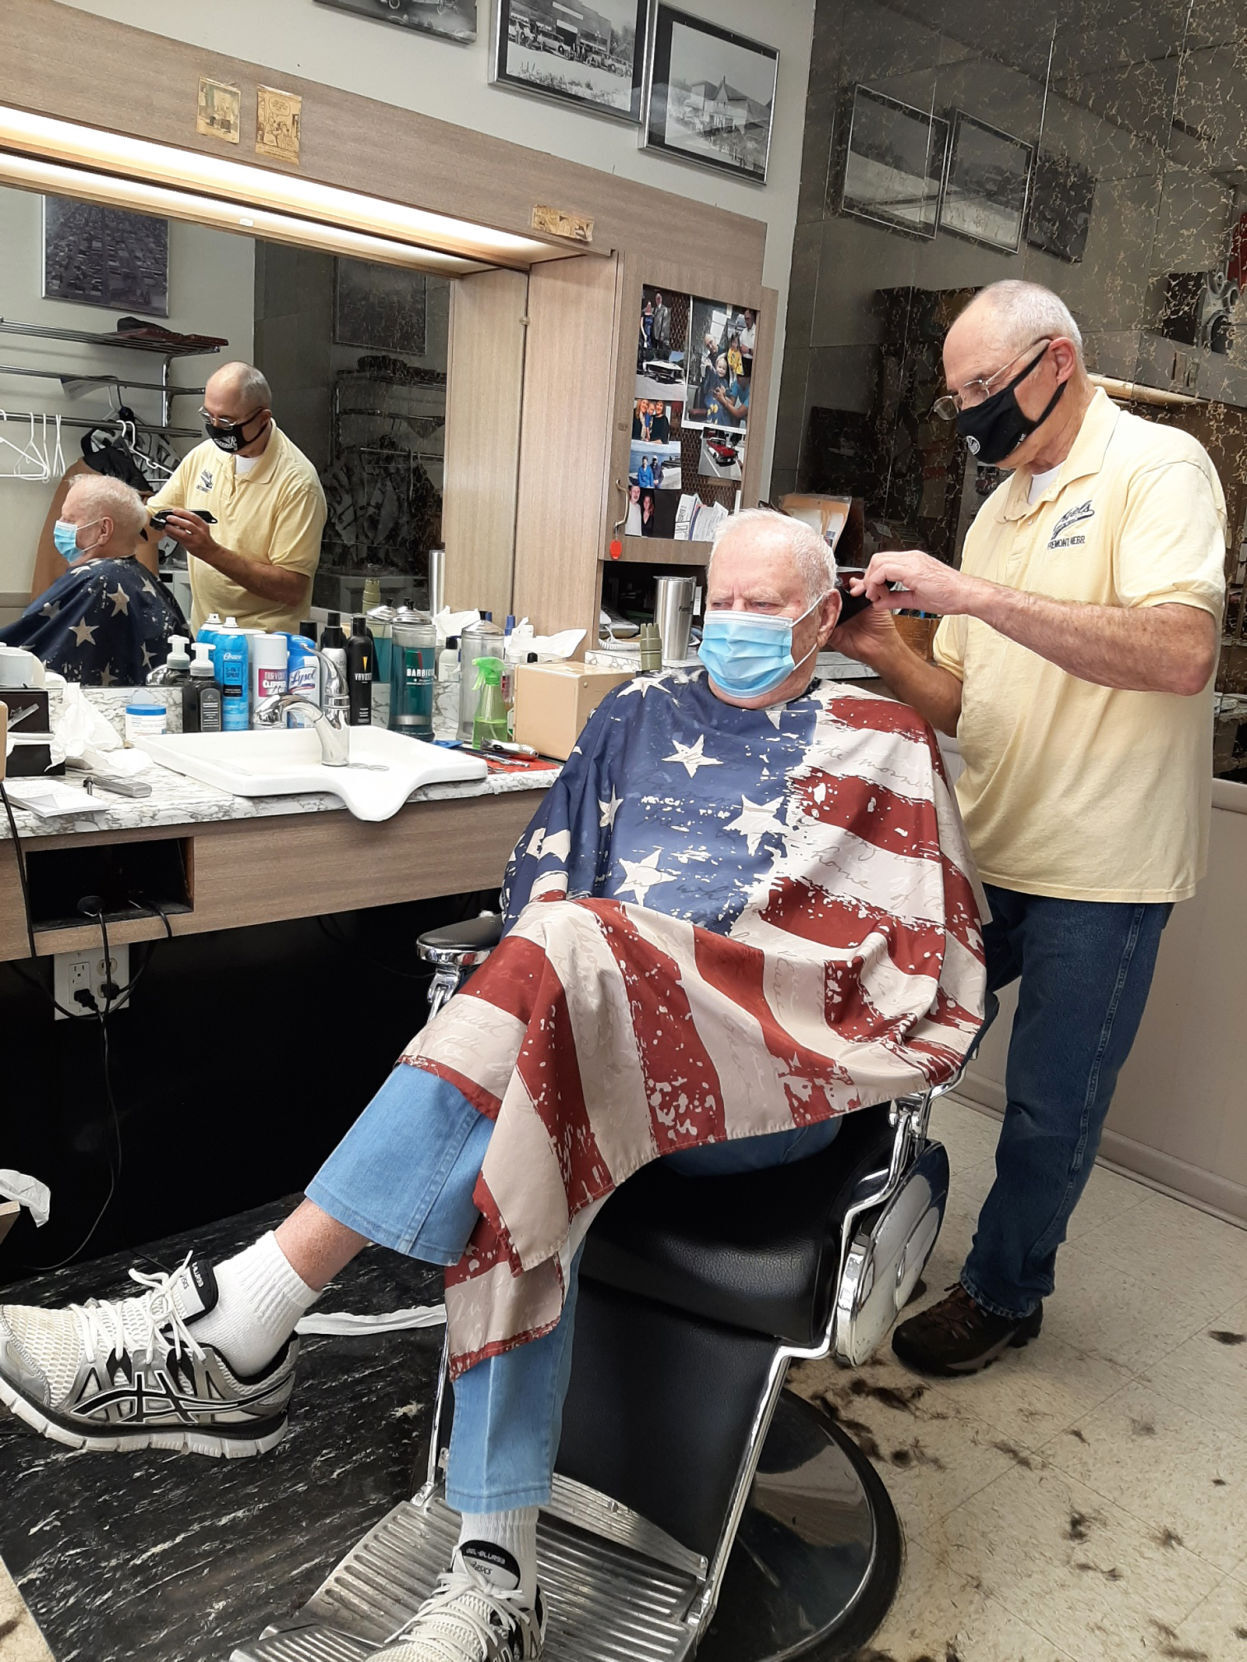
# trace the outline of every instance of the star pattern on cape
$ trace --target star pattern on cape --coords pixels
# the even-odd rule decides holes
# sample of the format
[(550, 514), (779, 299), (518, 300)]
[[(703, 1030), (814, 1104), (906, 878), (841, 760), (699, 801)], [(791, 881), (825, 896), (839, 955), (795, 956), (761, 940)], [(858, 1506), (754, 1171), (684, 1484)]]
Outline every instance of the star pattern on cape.
[(613, 827), (618, 810), (622, 805), (623, 799), (617, 796), (612, 785), (610, 801), (597, 800), (600, 813), (599, 827)]
[(100, 686), (107, 687), (113, 685), (115, 679), (112, 671), (110, 667), (106, 665), (100, 672)]
[(783, 835), (788, 831), (786, 825), (775, 817), (775, 812), (782, 805), (783, 797), (779, 796), (766, 803), (755, 803), (746, 796), (742, 796), (742, 811), (736, 819), (726, 824), (725, 829), (736, 831), (745, 836), (750, 855), (756, 852), (762, 837), (770, 831)]
[(644, 906), (649, 889), (658, 884), (674, 881), (674, 874), (658, 871), (658, 862), (661, 857), (661, 849), (657, 848), (642, 861), (630, 861), (621, 857), (619, 862), (625, 872), (625, 881), (617, 888), (615, 898), (622, 898), (625, 891), (631, 889), (640, 905)]
[(722, 765), (719, 759), (704, 755), (705, 734), (700, 734), (694, 745), (685, 745), (676, 740), (674, 754), (663, 757), (664, 761), (684, 766), (691, 780), (699, 768), (705, 766), (718, 766)]
[(40, 609), (41, 614), (49, 619), (53, 619), (59, 615), (60, 609), (59, 603), (47, 602)]
[(651, 691), (660, 691), (669, 697), (675, 698), (672, 690), (661, 681), (650, 676), (638, 674), (630, 681), (623, 684), (618, 690), (617, 698), (621, 699), (635, 692), (639, 692), (643, 698)]
[(153, 657), (152, 651), (149, 646), (145, 645), (141, 649), (143, 665), (145, 669), (151, 668)]
[(116, 590), (107, 593), (105, 597), (113, 603), (113, 616), (124, 614), (128, 615), (130, 599), (119, 583)]
[(95, 627), (89, 626), (84, 621), (73, 626), (71, 631), (74, 636), (78, 646), (95, 645)]

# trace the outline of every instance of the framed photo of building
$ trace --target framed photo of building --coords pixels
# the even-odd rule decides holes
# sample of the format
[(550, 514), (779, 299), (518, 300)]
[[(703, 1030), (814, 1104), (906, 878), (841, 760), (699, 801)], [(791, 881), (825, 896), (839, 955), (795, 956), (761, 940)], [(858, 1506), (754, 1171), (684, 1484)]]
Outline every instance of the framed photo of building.
[(425, 273), (338, 256), (335, 262), (335, 283), (333, 337), (335, 344), (355, 347), (374, 352), (424, 357), (426, 349), (427, 286)]
[(948, 121), (860, 85), (853, 87), (839, 211), (926, 238), (936, 237), (950, 128)]
[(646, 37), (647, 0), (574, 0), (494, 0), (494, 35), (490, 77), (493, 84), (511, 87), (635, 124), (640, 116)]
[(43, 197), (43, 297), (158, 317), (169, 316), (169, 281), (168, 220), (57, 195)]
[(779, 55), (775, 49), (658, 3), (654, 10), (642, 125), (642, 147), (760, 184), (766, 181)]
[(477, 0), (317, 0), (317, 3), (391, 25), (421, 32), (460, 43), (472, 43), (477, 37)]
[(961, 111), (955, 111), (947, 176), (940, 209), (939, 227), (987, 247), (1013, 253), (1020, 247), (1025, 223), (1034, 157), (1034, 147)]

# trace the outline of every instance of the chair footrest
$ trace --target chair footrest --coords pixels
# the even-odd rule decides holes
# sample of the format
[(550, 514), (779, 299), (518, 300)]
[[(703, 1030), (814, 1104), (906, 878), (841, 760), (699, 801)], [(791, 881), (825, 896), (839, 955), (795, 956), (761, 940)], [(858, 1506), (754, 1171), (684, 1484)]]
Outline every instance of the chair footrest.
[[(539, 1578), (552, 1614), (544, 1654), (547, 1662), (680, 1662), (691, 1655), (698, 1634), (683, 1618), (702, 1586), (701, 1576), (644, 1558), (612, 1541), (598, 1539), (543, 1511), (538, 1530)], [(440, 1493), (429, 1500), (400, 1503), (350, 1552), (295, 1619), (300, 1625), (275, 1631), (234, 1651), (230, 1662), (362, 1662), (417, 1610), (448, 1563), (458, 1534), (458, 1514), (448, 1510)]]

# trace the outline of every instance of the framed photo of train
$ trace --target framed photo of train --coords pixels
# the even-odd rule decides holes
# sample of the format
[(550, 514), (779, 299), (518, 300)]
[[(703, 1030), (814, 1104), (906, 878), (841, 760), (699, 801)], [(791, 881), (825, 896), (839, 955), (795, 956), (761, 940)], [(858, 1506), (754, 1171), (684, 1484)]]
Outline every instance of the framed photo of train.
[(494, 0), (491, 82), (635, 124), (639, 122), (646, 36), (647, 0), (575, 0)]

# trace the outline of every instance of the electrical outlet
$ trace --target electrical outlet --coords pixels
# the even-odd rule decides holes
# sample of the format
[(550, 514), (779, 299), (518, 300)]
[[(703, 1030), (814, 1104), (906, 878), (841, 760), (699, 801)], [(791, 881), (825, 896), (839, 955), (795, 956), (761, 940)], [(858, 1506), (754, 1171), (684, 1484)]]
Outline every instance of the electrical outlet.
[[(54, 994), (57, 1004), (73, 1014), (88, 1017), (105, 1008), (105, 984), (125, 987), (129, 979), (129, 946), (110, 944), (111, 956), (106, 963), (101, 946), (76, 952), (54, 954)], [(77, 996), (80, 992), (89, 993), (94, 997), (96, 1009), (80, 1001)], [(110, 1014), (128, 1006), (128, 998), (112, 1003), (109, 1008)], [(67, 1019), (59, 1009), (55, 1011), (55, 1020)]]

